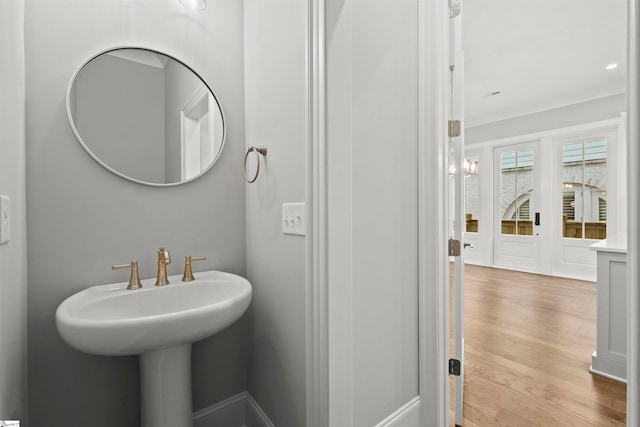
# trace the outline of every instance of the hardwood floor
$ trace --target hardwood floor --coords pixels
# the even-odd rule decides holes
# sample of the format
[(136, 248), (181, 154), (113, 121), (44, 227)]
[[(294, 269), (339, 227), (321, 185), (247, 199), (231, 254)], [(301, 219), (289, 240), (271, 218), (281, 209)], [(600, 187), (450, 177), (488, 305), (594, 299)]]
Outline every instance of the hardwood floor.
[(465, 269), (465, 382), (463, 420), (463, 427), (519, 426), (624, 426), (626, 410), (626, 385), (588, 372), (591, 357), (596, 345), (596, 292), (595, 283), (468, 265)]

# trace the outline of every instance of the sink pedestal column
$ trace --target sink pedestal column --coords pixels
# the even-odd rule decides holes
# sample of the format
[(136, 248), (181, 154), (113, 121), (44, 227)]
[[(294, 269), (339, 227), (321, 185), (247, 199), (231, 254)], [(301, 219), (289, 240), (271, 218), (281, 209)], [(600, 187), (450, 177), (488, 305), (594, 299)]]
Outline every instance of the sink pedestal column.
[(193, 427), (193, 415), (191, 395), (191, 344), (183, 344), (165, 349), (140, 354), (141, 398), (141, 427)]

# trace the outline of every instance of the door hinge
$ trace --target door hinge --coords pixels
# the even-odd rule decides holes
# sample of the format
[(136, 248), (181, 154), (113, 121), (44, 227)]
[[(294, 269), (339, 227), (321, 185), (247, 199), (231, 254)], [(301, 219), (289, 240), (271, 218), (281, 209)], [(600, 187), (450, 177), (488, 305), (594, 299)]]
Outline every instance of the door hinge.
[(448, 125), (448, 136), (451, 138), (455, 137), (459, 137), (461, 134), (461, 124), (460, 120), (449, 120)]
[(461, 363), (459, 360), (455, 359), (449, 359), (449, 375), (458, 376), (460, 376), (461, 372)]
[(453, 239), (449, 239), (448, 244), (449, 242), (449, 251), (448, 249), (449, 256), (460, 256), (461, 254), (461, 242), (458, 240)]

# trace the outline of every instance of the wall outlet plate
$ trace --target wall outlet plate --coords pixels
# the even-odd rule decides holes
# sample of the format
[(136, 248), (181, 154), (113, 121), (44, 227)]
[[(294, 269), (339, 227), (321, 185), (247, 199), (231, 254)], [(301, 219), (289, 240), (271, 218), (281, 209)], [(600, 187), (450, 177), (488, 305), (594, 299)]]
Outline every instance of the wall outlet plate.
[(10, 198), (6, 196), (0, 196), (0, 244), (6, 243), (11, 239), (10, 230), (11, 232), (10, 223)]
[(299, 203), (286, 203), (282, 205), (282, 230), (283, 234), (298, 235), (302, 236), (306, 235), (306, 202), (301, 202)]

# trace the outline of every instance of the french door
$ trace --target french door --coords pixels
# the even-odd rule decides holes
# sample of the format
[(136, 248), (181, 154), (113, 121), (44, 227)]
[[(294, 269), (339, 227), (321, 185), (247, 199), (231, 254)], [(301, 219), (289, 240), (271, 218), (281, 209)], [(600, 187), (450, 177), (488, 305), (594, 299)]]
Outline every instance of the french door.
[(494, 148), (494, 208), (493, 212), (494, 230), (494, 266), (537, 272), (541, 272), (541, 232), (543, 222), (548, 219), (542, 218), (540, 210), (541, 193), (538, 159), (539, 159), (540, 141), (536, 141)]

